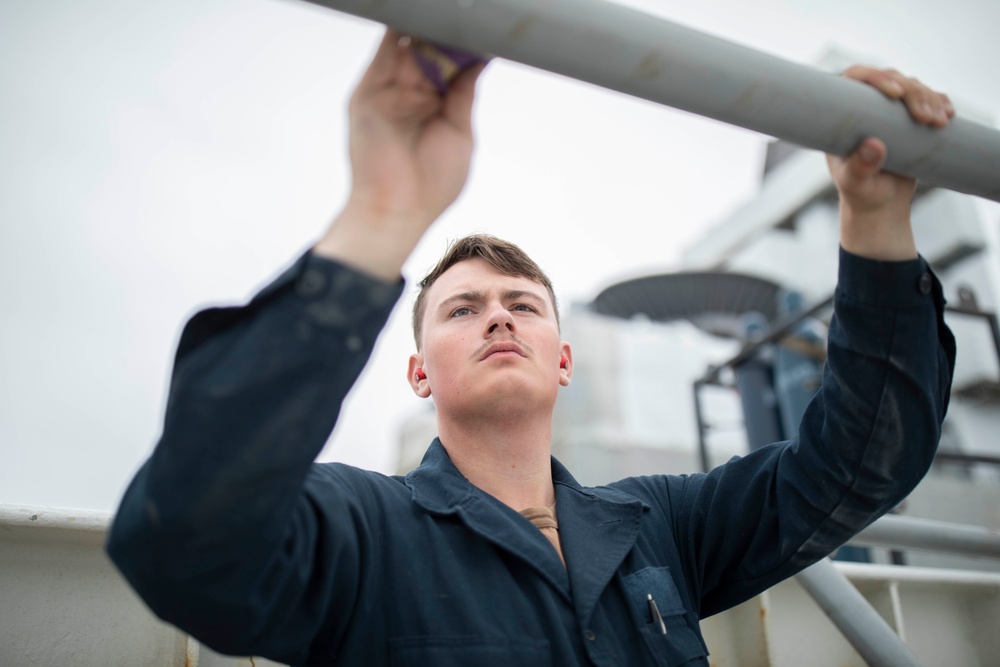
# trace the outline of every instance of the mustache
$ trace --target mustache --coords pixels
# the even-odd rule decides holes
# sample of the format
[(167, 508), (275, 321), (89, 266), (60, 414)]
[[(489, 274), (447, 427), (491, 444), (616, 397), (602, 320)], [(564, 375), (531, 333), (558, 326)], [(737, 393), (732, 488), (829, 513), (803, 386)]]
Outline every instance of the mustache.
[(502, 340), (486, 340), (471, 356), (472, 359), (477, 360), (481, 358), (490, 347), (499, 343), (510, 342), (519, 346), (523, 352), (525, 356), (533, 356), (533, 350), (514, 334), (511, 334)]

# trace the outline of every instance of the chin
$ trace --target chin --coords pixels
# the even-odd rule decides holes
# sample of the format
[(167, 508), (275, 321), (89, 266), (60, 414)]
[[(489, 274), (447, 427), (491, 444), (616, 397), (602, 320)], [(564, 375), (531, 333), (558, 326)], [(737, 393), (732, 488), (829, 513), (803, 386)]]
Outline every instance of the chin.
[(474, 395), (467, 396), (465, 402), (475, 407), (476, 411), (519, 413), (526, 411), (537, 411), (540, 407), (549, 406), (550, 411), (556, 399), (557, 392), (539, 387), (537, 383), (527, 383), (510, 379), (505, 379), (478, 388)]

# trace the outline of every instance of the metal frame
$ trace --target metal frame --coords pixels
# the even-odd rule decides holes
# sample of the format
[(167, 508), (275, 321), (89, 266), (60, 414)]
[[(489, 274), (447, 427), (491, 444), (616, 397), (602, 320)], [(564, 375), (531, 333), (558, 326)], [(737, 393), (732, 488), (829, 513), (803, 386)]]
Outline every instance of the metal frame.
[[(709, 385), (724, 386), (720, 380), (720, 374), (723, 368), (734, 368), (744, 361), (750, 358), (763, 346), (779, 342), (793, 331), (795, 327), (804, 320), (821, 312), (832, 304), (834, 297), (832, 295), (815, 304), (807, 310), (784, 320), (765, 336), (745, 346), (739, 353), (719, 364), (710, 366), (702, 376), (692, 384), (698, 440), (699, 456), (702, 472), (707, 472), (712, 468), (708, 448), (706, 436), (710, 428), (704, 417), (700, 394), (702, 387)], [(969, 306), (946, 306), (944, 312), (982, 319), (990, 329), (997, 361), (1000, 361), (1000, 319), (996, 313)], [(1000, 457), (986, 454), (947, 452), (936, 452), (935, 461), (951, 461), (1000, 465)]]
[[(826, 558), (795, 576), (799, 582), (868, 664), (892, 666), (920, 665), (918, 661), (903, 641), (841, 572)], [(899, 547), (946, 552), (966, 556), (1000, 558), (1000, 534), (987, 528), (914, 518), (885, 515), (852, 538), (850, 544), (891, 547), (894, 563), (902, 564), (902, 554), (894, 549)], [(705, 473), (711, 468), (706, 441), (708, 426), (704, 418), (700, 395), (701, 388), (707, 384), (721, 385), (720, 374), (723, 368), (733, 368), (754, 355), (762, 346), (776, 343), (793, 331), (797, 324), (829, 307), (834, 302), (832, 295), (803, 312), (783, 321), (766, 336), (743, 348), (739, 353), (717, 366), (712, 366), (692, 384), (701, 464)], [(990, 328), (997, 357), (1000, 361), (1000, 325), (996, 314), (969, 306), (946, 307), (945, 312), (985, 319)], [(987, 455), (961, 454), (940, 452), (934, 459), (999, 464), (1000, 458)]]
[(601, 0), (308, 0), (313, 4), (367, 18), (448, 46), (502, 57), (793, 142), (806, 147), (842, 155), (849, 153), (867, 136), (877, 136), (888, 144), (887, 169), (931, 184), (1000, 201), (1000, 131), (957, 116), (947, 128), (938, 130), (913, 123), (902, 104), (890, 101), (870, 87), (686, 28), (655, 16)]

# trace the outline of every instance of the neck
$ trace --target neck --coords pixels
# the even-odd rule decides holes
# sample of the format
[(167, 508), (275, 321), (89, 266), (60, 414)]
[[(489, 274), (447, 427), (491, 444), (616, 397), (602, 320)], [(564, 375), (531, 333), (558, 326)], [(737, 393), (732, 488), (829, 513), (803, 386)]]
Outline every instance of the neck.
[(516, 419), (490, 420), (477, 419), (464, 422), (439, 416), (440, 439), (455, 466), (474, 485), (493, 496), (516, 511), (530, 507), (551, 506), (555, 501), (551, 469), (551, 414), (537, 420), (523, 419), (523, 415)]

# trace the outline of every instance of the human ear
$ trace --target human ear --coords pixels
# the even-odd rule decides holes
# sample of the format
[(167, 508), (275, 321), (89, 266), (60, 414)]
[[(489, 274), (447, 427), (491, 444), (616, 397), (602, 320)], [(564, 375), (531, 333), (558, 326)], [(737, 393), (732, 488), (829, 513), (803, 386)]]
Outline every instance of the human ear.
[(431, 391), (429, 381), (426, 373), (423, 369), (423, 359), (421, 354), (417, 353), (410, 356), (408, 364), (407, 377), (408, 382), (416, 395), (422, 398), (426, 398), (431, 395)]
[(563, 342), (560, 345), (560, 367), (559, 384), (562, 386), (569, 386), (570, 384), (573, 372), (573, 360), (572, 351), (569, 343)]

